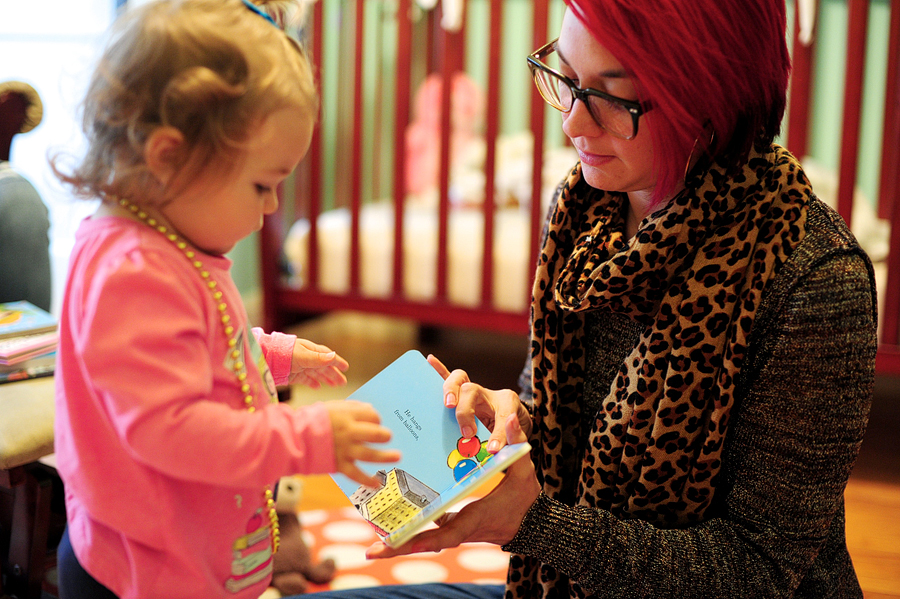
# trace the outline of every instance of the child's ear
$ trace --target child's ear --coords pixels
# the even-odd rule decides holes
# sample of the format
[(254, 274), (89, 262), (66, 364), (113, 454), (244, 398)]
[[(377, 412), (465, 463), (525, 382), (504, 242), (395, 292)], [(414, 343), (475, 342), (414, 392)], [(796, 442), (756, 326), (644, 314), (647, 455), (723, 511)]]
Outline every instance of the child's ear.
[(144, 148), (144, 156), (145, 162), (150, 172), (164, 187), (176, 172), (183, 160), (184, 152), (184, 136), (178, 129), (168, 126), (162, 126), (153, 131), (145, 143)]

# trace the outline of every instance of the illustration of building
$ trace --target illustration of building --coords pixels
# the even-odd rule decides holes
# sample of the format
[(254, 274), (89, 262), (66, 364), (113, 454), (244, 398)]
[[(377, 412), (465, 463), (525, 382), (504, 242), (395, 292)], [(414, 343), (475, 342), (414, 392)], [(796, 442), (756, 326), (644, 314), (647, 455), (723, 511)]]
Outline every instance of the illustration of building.
[(365, 519), (369, 521), (375, 528), (388, 534), (400, 527), (429, 503), (440, 496), (437, 492), (403, 470), (394, 468), (388, 472), (378, 471), (375, 476), (382, 481), (382, 486), (378, 488), (360, 486), (350, 499)]

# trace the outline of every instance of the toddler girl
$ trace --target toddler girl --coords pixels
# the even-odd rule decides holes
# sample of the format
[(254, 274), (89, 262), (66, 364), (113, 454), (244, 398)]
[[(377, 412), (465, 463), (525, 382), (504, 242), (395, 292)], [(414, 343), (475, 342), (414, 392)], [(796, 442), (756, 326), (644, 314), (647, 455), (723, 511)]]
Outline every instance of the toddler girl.
[(56, 451), (65, 488), (68, 528), (59, 550), (60, 597), (178, 598), (258, 597), (267, 585), (279, 539), (271, 483), (288, 474), (341, 472), (363, 484), (376, 484), (354, 462), (396, 462), (398, 453), (370, 446), (390, 438), (371, 405), (349, 401), (318, 404), (296, 410), (276, 401), (275, 384), (301, 382), (313, 386), (342, 384), (347, 363), (328, 348), (288, 335), (251, 330), (224, 253), (261, 226), (263, 217), (277, 208), (276, 189), (307, 152), (318, 106), (311, 69), (300, 47), (263, 14), (240, 0), (165, 0), (146, 4), (121, 16), (91, 81), (84, 106), (84, 128), (89, 142), (85, 159), (65, 172), (56, 160), (56, 173), (80, 195), (101, 198), (100, 209), (80, 226), (71, 259), (61, 318), (57, 384)]

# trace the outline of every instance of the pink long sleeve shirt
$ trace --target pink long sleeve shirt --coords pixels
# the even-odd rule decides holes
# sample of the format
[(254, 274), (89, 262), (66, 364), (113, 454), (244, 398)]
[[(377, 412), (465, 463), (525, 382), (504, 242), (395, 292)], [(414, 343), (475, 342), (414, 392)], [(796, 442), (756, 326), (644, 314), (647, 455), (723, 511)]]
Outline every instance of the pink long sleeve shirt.
[(273, 401), (274, 385), (289, 378), (294, 336), (250, 331), (241, 299), (229, 273), (231, 263), (226, 257), (198, 256), (223, 295), (235, 329), (243, 332), (239, 348), (256, 410), (249, 412), (236, 376), (216, 301), (196, 268), (175, 245), (147, 225), (122, 218), (88, 218), (78, 229), (61, 316), (56, 385), (56, 448), (59, 472), (64, 482), (69, 533), (77, 558), (89, 573), (123, 599), (148, 598), (255, 598), (267, 587), (272, 567), (272, 543), (264, 489), (286, 474), (331, 472), (335, 467), (332, 430), (326, 410), (320, 405), (297, 409)]

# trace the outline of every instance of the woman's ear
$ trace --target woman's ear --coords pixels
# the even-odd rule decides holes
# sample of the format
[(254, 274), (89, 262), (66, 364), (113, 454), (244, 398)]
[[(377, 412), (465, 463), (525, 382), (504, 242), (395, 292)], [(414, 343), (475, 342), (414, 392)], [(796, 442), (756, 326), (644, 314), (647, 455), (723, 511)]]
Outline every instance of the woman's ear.
[(150, 173), (164, 186), (168, 184), (184, 160), (184, 138), (182, 133), (176, 128), (169, 126), (162, 126), (153, 131), (145, 143), (144, 148), (144, 159)]

